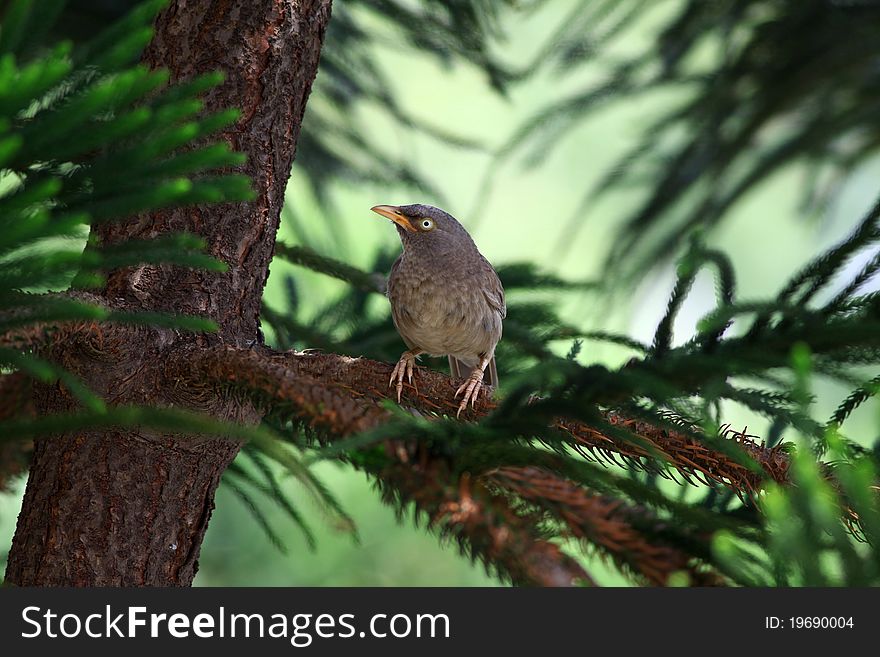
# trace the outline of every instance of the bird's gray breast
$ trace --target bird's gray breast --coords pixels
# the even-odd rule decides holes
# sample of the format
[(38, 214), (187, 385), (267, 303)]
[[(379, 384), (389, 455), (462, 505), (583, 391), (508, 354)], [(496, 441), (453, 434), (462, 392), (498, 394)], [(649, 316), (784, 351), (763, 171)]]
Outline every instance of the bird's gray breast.
[(492, 354), (501, 336), (502, 315), (488, 302), (485, 291), (487, 268), (493, 278), (494, 273), (484, 260), (463, 262), (455, 257), (423, 259), (409, 257), (405, 251), (392, 268), (388, 284), (388, 296), (391, 303), (393, 321), (399, 333), (410, 348), (418, 348), (432, 355), (453, 355), (469, 365), (475, 365), (481, 354)]

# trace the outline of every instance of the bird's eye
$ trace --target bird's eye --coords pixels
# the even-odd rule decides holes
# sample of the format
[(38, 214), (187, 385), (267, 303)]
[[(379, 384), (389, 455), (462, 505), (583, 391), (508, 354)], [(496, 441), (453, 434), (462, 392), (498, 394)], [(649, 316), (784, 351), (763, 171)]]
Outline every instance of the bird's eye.
[(434, 227), (434, 223), (430, 218), (425, 218), (421, 220), (420, 225), (421, 229), (426, 231), (430, 230)]

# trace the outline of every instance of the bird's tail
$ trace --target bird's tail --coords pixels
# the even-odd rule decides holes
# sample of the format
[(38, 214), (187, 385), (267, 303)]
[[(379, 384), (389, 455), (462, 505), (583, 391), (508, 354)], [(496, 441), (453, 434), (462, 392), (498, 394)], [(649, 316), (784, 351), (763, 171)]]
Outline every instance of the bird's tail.
[[(458, 379), (463, 379), (468, 377), (473, 369), (473, 367), (466, 364), (452, 356), (448, 356), (451, 376)], [(488, 385), (495, 387), (498, 385), (498, 376), (495, 358), (493, 355), (485, 371), (483, 382)]]

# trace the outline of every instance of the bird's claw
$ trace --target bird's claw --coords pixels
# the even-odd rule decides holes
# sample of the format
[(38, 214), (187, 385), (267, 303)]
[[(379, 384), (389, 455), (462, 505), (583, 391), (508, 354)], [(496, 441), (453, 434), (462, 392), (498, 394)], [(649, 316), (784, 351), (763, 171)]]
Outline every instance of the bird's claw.
[(407, 351), (401, 357), (393, 369), (389, 382), (389, 387), (395, 384), (397, 395), (397, 401), (401, 404), (401, 399), (403, 387), (403, 381), (405, 377), (411, 385), (413, 381), (414, 365), (415, 357)]
[(469, 402), (473, 408), (483, 386), (483, 370), (477, 370), (469, 376), (467, 380), (458, 388), (454, 396), (456, 399), (463, 391), (464, 394), (457, 410), (456, 417), (460, 417), (460, 413), (465, 410)]

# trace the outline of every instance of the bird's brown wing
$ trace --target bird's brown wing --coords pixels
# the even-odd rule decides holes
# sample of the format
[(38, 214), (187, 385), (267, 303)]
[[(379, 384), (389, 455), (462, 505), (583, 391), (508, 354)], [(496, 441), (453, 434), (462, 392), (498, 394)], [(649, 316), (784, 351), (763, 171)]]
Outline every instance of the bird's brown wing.
[[(489, 306), (500, 315), (501, 319), (506, 318), (506, 304), (503, 287), (494, 269), (488, 261), (482, 258), (482, 278), (480, 288)], [(451, 377), (461, 379), (469, 375), (471, 368), (450, 355), (449, 360)], [(484, 372), (484, 383), (493, 387), (497, 387), (499, 381), (494, 354)]]
[(406, 306), (399, 297), (400, 297), (398, 290), (399, 272), (402, 262), (402, 255), (395, 260), (392, 266), (391, 271), (386, 284), (386, 297), (390, 300), (392, 318), (394, 325), (402, 339), (410, 350), (417, 346), (408, 338), (409, 332), (409, 327), (412, 323), (412, 319)]
[(492, 266), (483, 258), (484, 270), (483, 282), (481, 288), (486, 299), (490, 306), (499, 313), (503, 320), (506, 316), (506, 304), (504, 292), (500, 279)]

